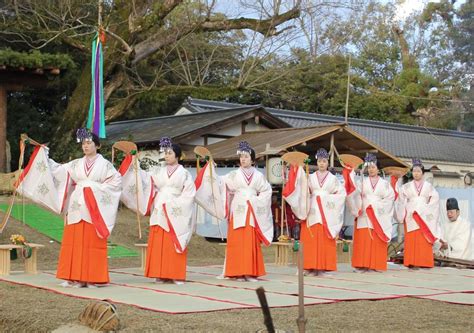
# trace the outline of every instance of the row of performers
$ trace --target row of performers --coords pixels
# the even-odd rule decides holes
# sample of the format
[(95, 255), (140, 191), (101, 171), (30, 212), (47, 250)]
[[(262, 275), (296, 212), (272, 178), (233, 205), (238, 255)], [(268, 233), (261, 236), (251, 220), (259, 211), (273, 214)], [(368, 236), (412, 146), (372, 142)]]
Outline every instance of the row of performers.
[[(84, 128), (77, 131), (78, 141), (82, 143), (84, 157), (64, 164), (58, 164), (48, 157), (48, 147), (37, 145), (17, 184), (17, 192), (56, 212), (65, 214), (66, 221), (57, 269), (57, 278), (65, 280), (63, 287), (92, 287), (109, 282), (107, 255), (107, 240), (114, 226), (120, 200), (129, 208), (151, 217), (146, 260), (145, 276), (156, 279), (159, 284), (168, 280), (181, 285), (186, 279), (187, 246), (195, 228), (195, 206), (196, 202), (212, 215), (228, 220), (227, 248), (223, 276), (245, 281), (254, 281), (266, 273), (260, 244), (270, 245), (273, 235), (273, 223), (271, 209), (272, 188), (262, 173), (254, 168), (255, 152), (247, 142), (241, 142), (237, 150), (240, 160), (240, 168), (218, 177), (214, 163), (208, 162), (199, 172), (195, 180), (179, 162), (182, 150), (168, 138), (160, 139), (160, 148), (164, 153), (166, 166), (150, 173), (140, 169), (136, 155), (128, 154), (118, 170), (97, 152), (100, 145), (99, 138)], [(354, 172), (348, 169), (344, 171), (345, 187), (328, 170), (328, 153), (321, 148), (316, 155), (318, 170), (307, 177), (302, 167), (291, 167), (288, 182), (283, 192), (295, 215), (302, 220), (301, 241), (304, 245), (304, 269), (311, 274), (336, 270), (336, 239), (343, 222), (343, 211), (346, 204), (356, 218), (352, 266), (361, 269), (386, 270), (387, 245), (390, 240), (394, 207), (400, 220), (405, 222), (405, 266), (433, 267), (432, 243), (440, 236), (437, 214), (438, 194), (430, 184), (423, 181), (423, 168), (419, 161), (414, 164), (412, 172), (414, 180), (397, 189), (378, 175), (378, 163), (372, 154), (366, 160), (369, 176), (359, 182), (355, 181)]]

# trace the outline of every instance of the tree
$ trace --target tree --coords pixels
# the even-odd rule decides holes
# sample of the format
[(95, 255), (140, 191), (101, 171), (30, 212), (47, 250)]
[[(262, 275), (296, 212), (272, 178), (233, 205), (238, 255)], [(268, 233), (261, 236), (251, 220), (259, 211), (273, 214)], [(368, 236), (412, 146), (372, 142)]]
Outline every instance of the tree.
[[(197, 1), (169, 0), (154, 1), (146, 0), (115, 0), (104, 2), (102, 19), (105, 32), (109, 38), (105, 48), (106, 60), (104, 68), (104, 92), (107, 103), (106, 118), (112, 120), (124, 114), (136, 100), (140, 93), (149, 89), (137, 84), (141, 79), (139, 72), (141, 66), (145, 66), (162, 52), (178, 46), (179, 42), (190, 36), (222, 31), (251, 30), (267, 38), (277, 36), (288, 28), (287, 23), (300, 15), (300, 0), (295, 0), (291, 6), (285, 7), (288, 2), (274, 1), (271, 7), (272, 11), (262, 6), (259, 18), (247, 17), (229, 17), (216, 13), (216, 1)], [(96, 29), (98, 13), (96, 1), (73, 0), (69, 1), (53, 1), (33, 0), (22, 2), (12, 0), (5, 3), (0, 10), (0, 38), (10, 45), (18, 43), (22, 47), (45, 48), (54, 45), (65, 45), (75, 52), (79, 52), (82, 59), (88, 59), (90, 50), (89, 42)], [(90, 83), (90, 64), (85, 63), (60, 125), (55, 133), (54, 152), (64, 158), (67, 152), (66, 148), (70, 141), (63, 139), (71, 137), (70, 132), (83, 124), (88, 106)], [(163, 86), (167, 84), (166, 80), (153, 80), (155, 87), (158, 83)], [(162, 78), (162, 73), (155, 73), (158, 78)]]

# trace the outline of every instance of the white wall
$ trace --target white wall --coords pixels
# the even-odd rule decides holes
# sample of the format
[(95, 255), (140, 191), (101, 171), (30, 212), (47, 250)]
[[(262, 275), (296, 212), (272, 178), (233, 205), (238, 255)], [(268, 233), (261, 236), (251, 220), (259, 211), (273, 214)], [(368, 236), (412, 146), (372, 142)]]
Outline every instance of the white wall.
[[(213, 131), (206, 134), (210, 135), (223, 135), (233, 137), (237, 136), (242, 134), (242, 126), (240, 121), (239, 123), (228, 126), (217, 131)], [(256, 124), (254, 119), (249, 119), (245, 128), (246, 132), (264, 130), (270, 129), (268, 127), (261, 124)], [(190, 145), (204, 145), (204, 137), (196, 137), (185, 142)], [(208, 144), (211, 144), (225, 140), (224, 138), (218, 138), (208, 137)], [(189, 113), (188, 109), (182, 108), (177, 112), (184, 110)]]
[[(429, 167), (436, 165), (441, 171), (446, 172), (456, 172), (461, 175), (458, 178), (442, 176), (443, 175), (433, 175), (433, 184), (435, 187), (458, 188), (463, 188), (467, 187), (464, 183), (464, 177), (467, 172), (474, 172), (474, 164), (460, 163), (451, 163), (443, 161), (427, 160), (422, 160), (423, 164)], [(403, 161), (410, 165), (411, 165), (411, 159), (402, 158)]]

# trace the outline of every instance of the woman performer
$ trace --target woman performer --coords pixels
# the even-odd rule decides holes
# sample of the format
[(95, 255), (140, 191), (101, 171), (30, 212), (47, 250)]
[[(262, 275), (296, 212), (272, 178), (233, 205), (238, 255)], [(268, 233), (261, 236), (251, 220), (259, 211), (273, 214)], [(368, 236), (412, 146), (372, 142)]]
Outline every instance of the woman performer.
[[(303, 245), (305, 275), (315, 276), (324, 274), (324, 272), (337, 270), (336, 245), (336, 239), (343, 224), (344, 210), (346, 193), (344, 188), (336, 177), (328, 171), (329, 154), (323, 147), (316, 152), (318, 170), (310, 175), (307, 185), (299, 192), (296, 184), (307, 184), (300, 177), (306, 177), (305, 172), (301, 166), (297, 168), (292, 165), (289, 175), (289, 179), (283, 191), (283, 195), (299, 219), (303, 219), (299, 238)], [(309, 212), (300, 205), (306, 206), (305, 198), (310, 198), (309, 205)]]
[(413, 159), (411, 173), (412, 171), (413, 180), (403, 185), (400, 191), (397, 203), (396, 216), (401, 223), (405, 222), (404, 257), (404, 265), (410, 268), (422, 267), (429, 268), (434, 267), (433, 244), (440, 236), (439, 213), (439, 197), (438, 193), (431, 184), (423, 180), (423, 175), (425, 170), (420, 159)]
[[(240, 281), (257, 281), (257, 278), (266, 274), (261, 249), (261, 244), (270, 245), (273, 237), (273, 223), (271, 211), (271, 202), (272, 190), (270, 185), (262, 174), (253, 167), (255, 160), (255, 152), (246, 141), (241, 141), (238, 147), (237, 153), (240, 159), (240, 168), (229, 173), (225, 176), (216, 178), (222, 186), (216, 189), (217, 194), (213, 196), (217, 205), (224, 207), (229, 224), (227, 238), (227, 245), (224, 272), (224, 277), (235, 278)], [(210, 194), (209, 186), (203, 183), (210, 178), (212, 171), (216, 176), (215, 167), (210, 161), (200, 172), (196, 180), (197, 194), (196, 201), (211, 214), (215, 215), (213, 207), (205, 203)], [(231, 203), (227, 200), (229, 196)]]
[(56, 278), (67, 280), (60, 285), (64, 287), (95, 287), (109, 282), (107, 255), (107, 239), (114, 227), (121, 191), (121, 177), (110, 162), (104, 159), (97, 151), (100, 147), (99, 137), (86, 129), (78, 129), (77, 134), (77, 141), (82, 143), (83, 157), (61, 165), (48, 158), (49, 149), (45, 146), (41, 145), (36, 146), (28, 164), (21, 175), (17, 186), (20, 193), (34, 201), (48, 207), (58, 213), (64, 212), (66, 216), (66, 222), (60, 252)]
[(379, 164), (374, 154), (366, 154), (364, 167), (368, 169), (368, 177), (363, 179), (355, 184), (355, 190), (348, 197), (348, 206), (352, 214), (356, 217), (354, 225), (353, 246), (352, 266), (363, 273), (369, 270), (378, 271), (387, 271), (387, 250), (392, 234), (392, 223), (395, 194), (390, 183), (379, 176)]
[[(186, 279), (187, 247), (194, 229), (194, 208), (195, 185), (189, 172), (179, 163), (182, 153), (180, 146), (171, 142), (169, 137), (160, 138), (160, 151), (164, 153), (166, 167), (160, 168), (155, 172), (146, 172), (140, 169), (138, 165), (132, 167), (133, 155), (127, 155), (119, 170), (123, 178), (124, 190), (122, 196), (122, 200), (126, 206), (145, 215), (151, 214), (145, 271), (145, 276), (156, 279), (156, 283), (171, 281), (178, 285), (182, 285)], [(137, 209), (137, 198), (139, 207)]]

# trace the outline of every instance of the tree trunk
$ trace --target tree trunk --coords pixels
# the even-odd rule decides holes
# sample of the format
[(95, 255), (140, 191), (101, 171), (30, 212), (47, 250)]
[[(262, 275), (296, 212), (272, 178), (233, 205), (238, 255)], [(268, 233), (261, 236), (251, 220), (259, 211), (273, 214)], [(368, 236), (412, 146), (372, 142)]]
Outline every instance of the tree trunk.
[(52, 142), (52, 148), (51, 152), (57, 161), (65, 161), (69, 160), (73, 151), (71, 145), (75, 142), (74, 131), (85, 124), (86, 119), (89, 107), (91, 91), (91, 65), (89, 61), (82, 71), (76, 87), (69, 101), (67, 108), (57, 129)]
[(6, 144), (7, 116), (7, 92), (5, 86), (0, 85), (0, 172), (4, 173), (7, 169), (6, 164), (7, 160), (6, 155)]
[(392, 29), (397, 39), (401, 52), (402, 61), (403, 69), (406, 70), (413, 68), (417, 68), (417, 64), (415, 60), (411, 54), (410, 53), (409, 46), (404, 34), (403, 30), (393, 25)]

